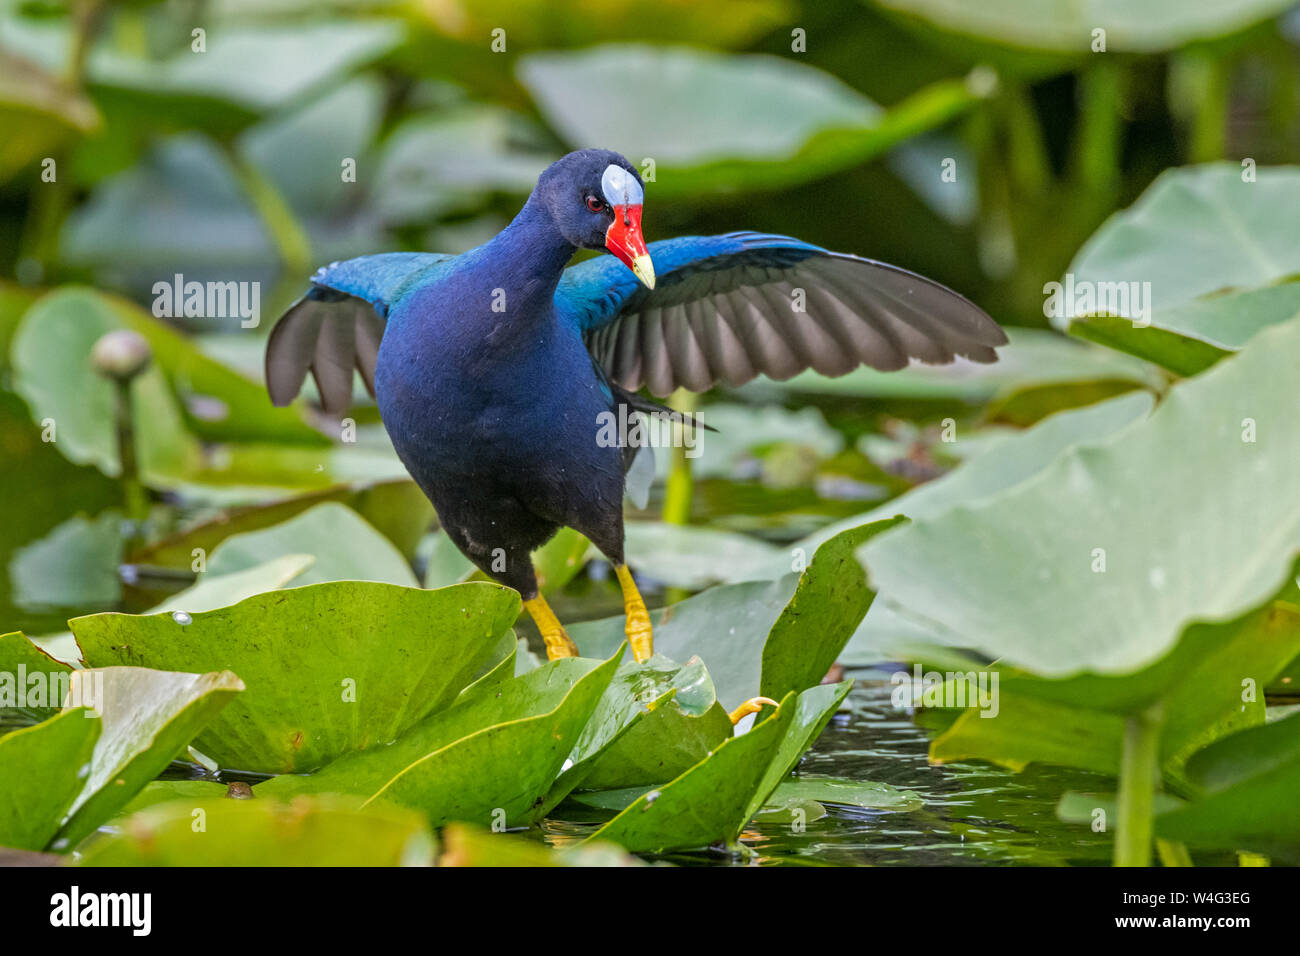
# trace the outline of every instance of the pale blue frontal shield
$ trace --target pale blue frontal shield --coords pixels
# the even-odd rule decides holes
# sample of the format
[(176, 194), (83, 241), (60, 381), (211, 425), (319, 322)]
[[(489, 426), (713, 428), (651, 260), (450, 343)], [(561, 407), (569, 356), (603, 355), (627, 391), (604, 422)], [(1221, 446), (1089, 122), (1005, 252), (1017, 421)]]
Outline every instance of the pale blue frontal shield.
[(641, 184), (634, 175), (622, 167), (610, 164), (602, 174), (602, 191), (607, 202), (612, 206), (633, 205), (642, 205), (644, 201), (644, 194)]

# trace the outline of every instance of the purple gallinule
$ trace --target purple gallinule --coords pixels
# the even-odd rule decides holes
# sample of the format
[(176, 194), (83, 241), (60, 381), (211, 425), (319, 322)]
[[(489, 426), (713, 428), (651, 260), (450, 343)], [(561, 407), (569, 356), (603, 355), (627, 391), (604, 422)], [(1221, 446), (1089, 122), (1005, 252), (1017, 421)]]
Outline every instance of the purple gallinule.
[[(591, 149), (569, 154), (547, 168), (516, 218), (492, 240), (460, 256), (393, 252), (334, 263), (312, 276), (312, 289), (281, 318), (269, 339), (265, 368), (270, 396), (278, 406), (292, 401), (311, 370), (326, 411), (341, 414), (351, 406), (353, 369), (361, 373), (401, 460), (434, 505), (447, 536), (487, 575), (519, 591), (553, 658), (576, 654), (576, 648), (538, 589), (530, 554), (565, 525), (581, 532), (613, 563), (624, 596), (628, 640), (638, 661), (653, 654), (650, 618), (624, 558), (623, 498), (626, 471), (636, 451), (597, 437), (610, 416), (665, 409), (636, 390), (664, 397), (679, 387), (701, 392), (720, 382), (734, 387), (761, 374), (784, 380), (808, 368), (834, 377), (864, 364), (883, 371), (903, 368), (913, 359), (941, 365), (959, 356), (987, 364), (1007, 340), (998, 325), (976, 305), (940, 284), (892, 265), (829, 251), (787, 236), (744, 232), (663, 240), (647, 246), (641, 234), (644, 186), (634, 166), (614, 151)], [(612, 252), (567, 267), (578, 248)]]

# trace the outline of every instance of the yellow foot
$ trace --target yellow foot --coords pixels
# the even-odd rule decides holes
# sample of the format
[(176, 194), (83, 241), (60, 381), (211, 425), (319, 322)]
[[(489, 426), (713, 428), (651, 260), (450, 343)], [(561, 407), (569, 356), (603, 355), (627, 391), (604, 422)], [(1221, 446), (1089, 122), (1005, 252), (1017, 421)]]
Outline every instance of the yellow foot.
[(636, 586), (630, 569), (624, 564), (615, 569), (623, 594), (626, 618), (625, 631), (636, 662), (644, 662), (654, 655), (651, 620), (645, 604)]
[(577, 646), (568, 635), (543, 597), (539, 595), (524, 602), (524, 606), (529, 612), (540, 631), (547, 649), (548, 660), (578, 656)]
[(749, 699), (743, 703), (728, 715), (733, 726), (750, 714), (758, 713), (765, 706), (779, 706), (778, 702), (769, 698), (760, 696)]

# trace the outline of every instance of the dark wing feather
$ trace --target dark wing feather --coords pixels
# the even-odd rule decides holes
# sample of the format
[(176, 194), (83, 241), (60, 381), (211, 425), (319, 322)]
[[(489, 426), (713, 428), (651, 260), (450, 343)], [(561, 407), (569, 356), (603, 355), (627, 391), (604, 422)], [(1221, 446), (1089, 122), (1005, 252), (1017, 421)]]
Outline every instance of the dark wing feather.
[(961, 357), (983, 363), (996, 361), (996, 348), (1008, 341), (999, 326), (973, 303), (937, 282), (884, 263), (825, 250), (788, 237), (739, 232), (722, 236), (685, 238), (654, 243), (649, 247), (658, 278), (656, 289), (647, 291), (612, 257), (601, 256), (565, 271), (556, 301), (583, 333), (590, 350), (612, 381), (630, 390), (644, 386), (660, 397), (681, 386), (700, 392), (719, 382), (737, 386), (761, 374), (783, 381), (809, 368), (829, 376), (842, 375), (863, 364), (882, 370), (903, 369), (912, 359), (940, 365)]
[(274, 405), (288, 405), (298, 394), (309, 371), (320, 392), (322, 407), (332, 414), (343, 414), (352, 404), (354, 369), (360, 372), (365, 388), (374, 396), (374, 371), (388, 311), (405, 291), (444, 268), (452, 256), (415, 253), (397, 253), (357, 258), (323, 268), (312, 277), (312, 289), (279, 319), (268, 340), (265, 365), (268, 392)]

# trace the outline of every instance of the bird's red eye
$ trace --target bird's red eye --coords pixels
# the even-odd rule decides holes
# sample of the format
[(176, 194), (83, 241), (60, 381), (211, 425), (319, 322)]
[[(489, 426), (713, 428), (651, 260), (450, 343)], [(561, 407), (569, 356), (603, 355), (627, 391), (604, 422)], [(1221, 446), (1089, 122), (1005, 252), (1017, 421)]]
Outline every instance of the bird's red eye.
[(586, 199), (586, 204), (589, 210), (593, 212), (599, 212), (603, 210), (605, 205), (602, 200), (594, 196), (588, 196)]

